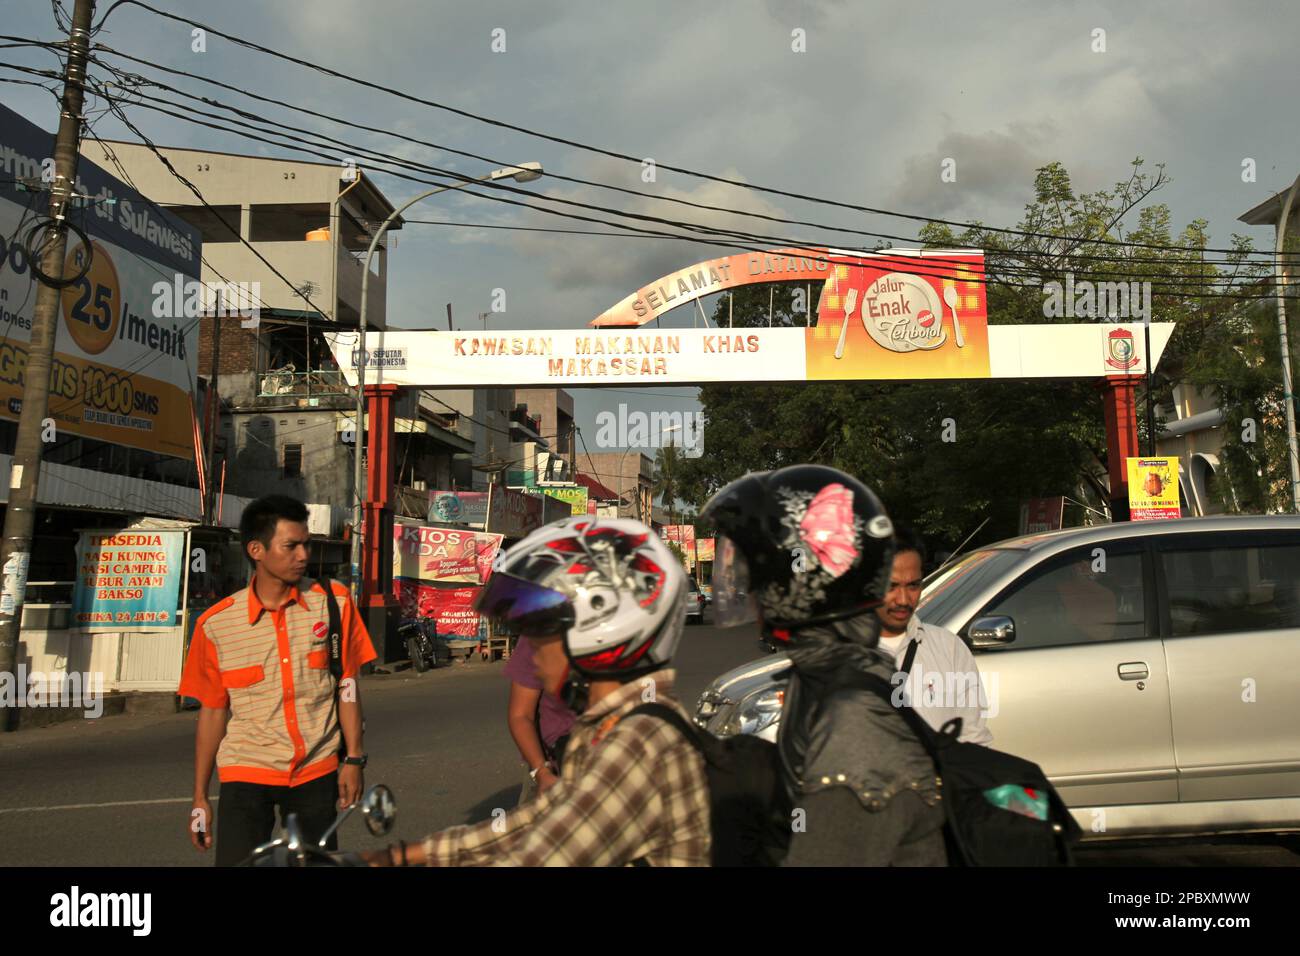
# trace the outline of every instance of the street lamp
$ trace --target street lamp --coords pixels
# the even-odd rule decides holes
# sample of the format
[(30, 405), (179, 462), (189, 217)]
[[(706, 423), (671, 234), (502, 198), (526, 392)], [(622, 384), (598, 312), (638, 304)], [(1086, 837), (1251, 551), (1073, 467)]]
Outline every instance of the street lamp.
[[(626, 489), (626, 478), (623, 472), (623, 466), (627, 455), (632, 449), (630, 446), (621, 456), (618, 470), (620, 479), (620, 517), (622, 517), (621, 511), (623, 494)], [(679, 424), (667, 427), (659, 433), (659, 439), (672, 432), (681, 430), (682, 426)], [(643, 520), (640, 515), (638, 506), (638, 520)], [(640, 473), (638, 464), (638, 480)]]
[(364, 393), (367, 352), (366, 348), (368, 289), (371, 263), (378, 245), (394, 220), (415, 203), (437, 194), (485, 182), (512, 179), (519, 183), (531, 182), (545, 174), (539, 162), (528, 162), (495, 170), (479, 178), (437, 188), (418, 195), (390, 214), (378, 228), (369, 245), (365, 260), (362, 280), (358, 346), (355, 361), (357, 372), (357, 393), (354, 454), (354, 516), (351, 553), (351, 565), (355, 601), (360, 606), (362, 581), (361, 568), (361, 534), (363, 514), (361, 439), (364, 433)]

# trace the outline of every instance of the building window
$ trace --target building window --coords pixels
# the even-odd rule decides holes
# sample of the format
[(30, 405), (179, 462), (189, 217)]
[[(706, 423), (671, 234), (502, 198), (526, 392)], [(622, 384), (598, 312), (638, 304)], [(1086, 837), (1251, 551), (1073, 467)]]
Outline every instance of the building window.
[(302, 473), (302, 444), (285, 444), (284, 449), (283, 477), (288, 478), (300, 477)]

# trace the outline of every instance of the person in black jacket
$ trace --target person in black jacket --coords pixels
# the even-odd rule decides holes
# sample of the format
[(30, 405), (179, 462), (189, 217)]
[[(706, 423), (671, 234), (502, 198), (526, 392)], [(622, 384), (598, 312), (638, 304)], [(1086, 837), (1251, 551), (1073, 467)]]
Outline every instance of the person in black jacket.
[(875, 611), (887, 591), (895, 544), (893, 526), (874, 492), (853, 477), (825, 466), (803, 465), (745, 476), (719, 491), (702, 513), (717, 529), (713, 606), (719, 627), (760, 619), (765, 637), (787, 652), (793, 663), (778, 738), (783, 777), (792, 807), (792, 836), (785, 866), (947, 865), (941, 783), (925, 749), (884, 694), (865, 686), (875, 676), (887, 687), (895, 669), (894, 659), (877, 646), (881, 622)]

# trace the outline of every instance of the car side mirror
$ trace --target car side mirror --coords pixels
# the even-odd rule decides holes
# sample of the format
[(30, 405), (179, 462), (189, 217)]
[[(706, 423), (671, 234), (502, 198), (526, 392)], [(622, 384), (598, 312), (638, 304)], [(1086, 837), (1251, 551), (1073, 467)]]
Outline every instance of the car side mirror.
[(1012, 618), (1005, 616), (988, 616), (977, 619), (970, 627), (968, 632), (973, 646), (977, 648), (1002, 646), (1014, 642), (1015, 638), (1015, 625)]

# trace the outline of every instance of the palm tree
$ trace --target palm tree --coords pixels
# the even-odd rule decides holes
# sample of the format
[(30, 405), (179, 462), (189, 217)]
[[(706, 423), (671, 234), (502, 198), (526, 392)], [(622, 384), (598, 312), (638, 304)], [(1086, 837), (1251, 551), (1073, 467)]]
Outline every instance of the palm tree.
[(675, 506), (680, 486), (681, 455), (678, 447), (673, 445), (660, 448), (656, 454), (654, 478), (652, 488), (652, 500), (659, 499), (669, 512), (670, 524), (675, 523)]

